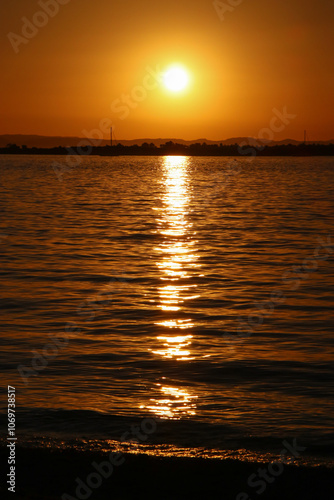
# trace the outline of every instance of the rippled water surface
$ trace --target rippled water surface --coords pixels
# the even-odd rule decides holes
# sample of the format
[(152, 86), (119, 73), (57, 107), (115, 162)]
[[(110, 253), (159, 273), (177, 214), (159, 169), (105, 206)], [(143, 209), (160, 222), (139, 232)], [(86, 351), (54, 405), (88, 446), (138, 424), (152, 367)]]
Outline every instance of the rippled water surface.
[(333, 262), (334, 248), (334, 161), (330, 158), (280, 158), (82, 157), (80, 165), (62, 170), (52, 168), (53, 162), (66, 162), (64, 157), (1, 156), (0, 161), (0, 207), (2, 215), (0, 226), (2, 331), (1, 336), (1, 385), (17, 387), (18, 423), (23, 440), (34, 434), (42, 439), (98, 439), (101, 447), (106, 440), (117, 438), (147, 415), (157, 418), (157, 429), (150, 440), (151, 445), (189, 449), (230, 450), (243, 450), (245, 457), (252, 446), (264, 452), (278, 447), (284, 439), (296, 438), (307, 450), (333, 456), (334, 444), (333, 408), (334, 380)]

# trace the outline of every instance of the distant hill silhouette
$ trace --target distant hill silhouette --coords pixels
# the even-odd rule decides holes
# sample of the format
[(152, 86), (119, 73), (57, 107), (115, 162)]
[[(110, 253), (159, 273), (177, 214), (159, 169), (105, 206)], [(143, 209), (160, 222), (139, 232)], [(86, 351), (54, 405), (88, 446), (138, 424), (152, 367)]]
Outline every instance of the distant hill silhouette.
[[(25, 145), (29, 148), (33, 147), (42, 148), (67, 147), (74, 147), (82, 141), (82, 137), (43, 136), (37, 135), (9, 134), (5, 135), (0, 135), (0, 148), (6, 147), (9, 144), (15, 144), (19, 146)], [(114, 144), (121, 144), (125, 146), (141, 145), (144, 143), (153, 144), (158, 147), (169, 142), (185, 145), (206, 143), (207, 145), (222, 144), (222, 145), (247, 144), (253, 147), (257, 145), (256, 139), (249, 137), (237, 137), (216, 141), (214, 141), (203, 138), (188, 141), (175, 138), (155, 138), (157, 139), (148, 138), (129, 140), (114, 140)], [(267, 141), (262, 139), (260, 143), (270, 145), (286, 145), (290, 144), (295, 145), (301, 144), (304, 142), (291, 139), (287, 139), (279, 141)], [(334, 139), (326, 141), (311, 141), (307, 143), (315, 144), (334, 144)], [(103, 140), (98, 144), (101, 146), (109, 145), (109, 140)], [(96, 144), (96, 139), (88, 139), (94, 144)]]

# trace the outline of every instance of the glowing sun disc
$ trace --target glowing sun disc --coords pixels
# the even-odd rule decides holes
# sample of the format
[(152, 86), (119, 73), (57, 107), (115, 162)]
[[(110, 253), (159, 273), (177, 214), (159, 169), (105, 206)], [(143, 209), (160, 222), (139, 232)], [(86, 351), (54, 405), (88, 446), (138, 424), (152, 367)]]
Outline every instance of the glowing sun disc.
[(182, 90), (188, 85), (189, 79), (187, 72), (183, 68), (175, 66), (168, 69), (165, 73), (163, 77), (163, 81), (166, 88), (174, 92), (177, 92)]

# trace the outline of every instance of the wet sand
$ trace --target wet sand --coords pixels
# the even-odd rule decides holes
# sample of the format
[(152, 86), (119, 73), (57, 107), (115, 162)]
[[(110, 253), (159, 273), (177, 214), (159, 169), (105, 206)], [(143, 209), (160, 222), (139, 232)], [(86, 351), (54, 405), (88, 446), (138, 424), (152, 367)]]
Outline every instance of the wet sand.
[[(268, 469), (268, 464), (250, 463), (233, 460), (199, 459), (187, 458), (165, 458), (143, 455), (114, 455), (115, 466), (109, 478), (101, 478), (92, 464), (94, 462), (99, 465), (104, 461), (109, 462), (109, 455), (101, 453), (87, 453), (46, 449), (35, 449), (17, 448), (16, 491), (12, 498), (19, 500), (51, 500), (63, 498), (63, 500), (83, 499), (102, 500), (133, 500), (137, 499), (154, 500), (182, 500), (187, 499), (216, 500), (251, 500), (255, 499), (268, 500), (334, 500), (334, 470), (323, 467), (308, 468), (291, 465), (284, 465), (284, 470), (278, 477), (266, 476), (273, 480), (270, 484), (263, 480), (254, 478), (254, 487), (247, 486), (247, 480), (253, 474), (258, 474), (258, 469)], [(76, 492), (77, 483), (75, 478), (79, 478), (86, 484), (89, 477), (92, 482), (100, 485), (96, 488), (83, 488)], [(1, 464), (6, 464), (7, 449), (0, 448)], [(1, 486), (1, 498), (5, 498), (6, 493), (3, 480)], [(265, 484), (265, 489), (261, 494), (257, 493), (261, 488)], [(104, 474), (109, 474), (106, 465)]]

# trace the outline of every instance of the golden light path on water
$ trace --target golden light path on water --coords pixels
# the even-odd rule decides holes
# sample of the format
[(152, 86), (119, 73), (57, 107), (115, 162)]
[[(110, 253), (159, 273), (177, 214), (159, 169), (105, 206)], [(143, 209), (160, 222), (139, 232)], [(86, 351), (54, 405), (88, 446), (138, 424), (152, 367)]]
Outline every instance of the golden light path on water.
[[(166, 319), (156, 323), (160, 331), (166, 329), (164, 333), (157, 336), (158, 347), (150, 350), (156, 356), (177, 362), (186, 362), (194, 359), (191, 348), (193, 337), (189, 331), (195, 326), (190, 318), (184, 318), (184, 314), (178, 318), (177, 314), (182, 312), (188, 301), (199, 297), (195, 292), (195, 285), (186, 282), (192, 277), (191, 269), (198, 270), (199, 266), (195, 249), (196, 241), (193, 237), (192, 226), (188, 219), (190, 197), (189, 193), (188, 164), (188, 157), (173, 156), (164, 158), (164, 176), (165, 194), (162, 208), (156, 208), (159, 233), (164, 236), (164, 241), (156, 250), (159, 256), (156, 264), (159, 269), (161, 284), (158, 290), (160, 299), (158, 306), (166, 315)], [(157, 383), (154, 389), (157, 394), (145, 408), (162, 418), (175, 419), (196, 414), (196, 400), (198, 396), (194, 394), (191, 388), (169, 386), (164, 376), (161, 383)]]

